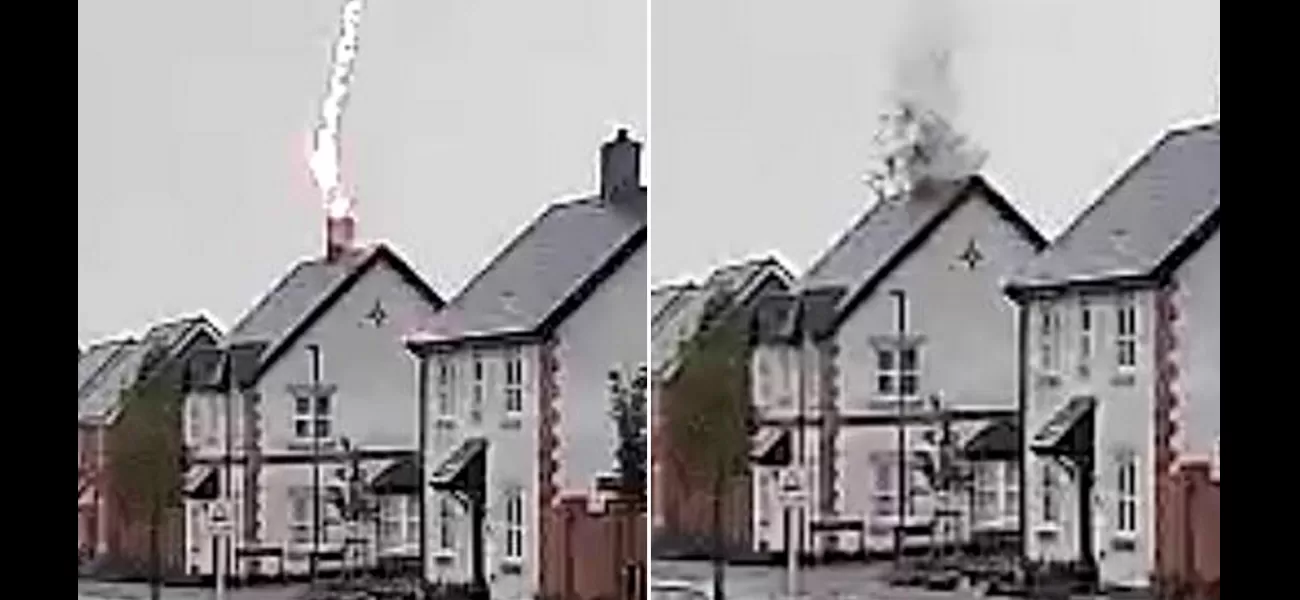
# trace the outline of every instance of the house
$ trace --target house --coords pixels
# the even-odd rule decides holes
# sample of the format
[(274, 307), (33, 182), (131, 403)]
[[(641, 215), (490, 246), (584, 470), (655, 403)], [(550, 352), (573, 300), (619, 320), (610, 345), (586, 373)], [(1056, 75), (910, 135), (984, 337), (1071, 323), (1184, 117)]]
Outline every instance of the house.
[[(362, 525), (345, 520), (338, 501), (349, 496), (350, 465), (355, 457), (365, 478), (371, 478), (416, 449), (415, 381), (410, 375), (411, 360), (402, 347), (402, 339), (442, 308), (443, 301), (388, 244), (353, 245), (350, 217), (328, 219), (325, 255), (300, 261), (229, 331), (217, 352), (195, 357), (184, 419), (190, 466), (186, 482), (186, 572), (200, 576), (213, 575), (218, 556), (224, 556), (225, 572), (244, 578), (283, 574), (294, 576), (342, 568), (345, 557), (352, 567), (373, 544)], [(216, 534), (228, 523), (234, 544), (221, 543)]]
[[(751, 310), (765, 294), (787, 291), (794, 278), (790, 271), (774, 258), (759, 258), (716, 268), (701, 284), (689, 283), (662, 286), (652, 292), (652, 379), (654, 449), (651, 468), (654, 481), (653, 523), (655, 552), (660, 556), (700, 554), (710, 548), (712, 525), (710, 496), (684, 479), (680, 456), (673, 451), (670, 436), (666, 435), (667, 419), (666, 406), (674, 399), (673, 384), (683, 364), (682, 348), (700, 332), (728, 319), (745, 328)], [(725, 530), (730, 547), (741, 549), (750, 548), (750, 483), (742, 477), (724, 502)]]
[[(1046, 245), (1043, 238), (997, 190), (978, 174), (951, 181), (925, 179), (906, 194), (884, 198), (871, 207), (800, 279), (795, 293), (765, 298), (754, 318), (756, 345), (751, 358), (753, 401), (763, 427), (756, 433), (751, 451), (755, 464), (753, 530), (754, 550), (781, 554), (794, 545), (801, 553), (824, 557), (892, 551), (896, 532), (907, 547), (967, 540), (978, 530), (1015, 530), (1017, 483), (1014, 445), (983, 459), (987, 492), (963, 491), (939, 481), (954, 461), (940, 450), (961, 447), (980, 438), (983, 430), (1015, 417), (1015, 306), (1002, 295), (1000, 280)], [(784, 488), (800, 489), (806, 500), (789, 509)], [(900, 471), (900, 431), (905, 431), (906, 463)], [(973, 512), (963, 510), (971, 493), (981, 504)]]
[(551, 204), (499, 252), (420, 333), (411, 337), (409, 347), (419, 357), (426, 440), (423, 475), (435, 491), (426, 495), (428, 561), (424, 570), (431, 581), (488, 585), (494, 598), (529, 598), (564, 575), (544, 568), (545, 549), (561, 535), (550, 528), (551, 514), (564, 496), (589, 494), (615, 469), (616, 430), (610, 415), (610, 390), (615, 378), (626, 381), (646, 366), (647, 251), (646, 188), (639, 184), (640, 145), (623, 130), (601, 148), (600, 192), (590, 197)]
[(1208, 461), (1217, 449), (1220, 429), (1220, 124), (1216, 122), (1170, 131), (1128, 168), (1047, 250), (1009, 279), (1007, 289), (1020, 305), (1022, 406), (1025, 423), (1027, 554), (1033, 560), (1079, 562), (1096, 568), (1102, 584), (1145, 587), (1163, 550), (1156, 522), (1165, 503), (1163, 482), (1180, 461)]
[[(147, 527), (124, 514), (120, 505), (125, 491), (115, 484), (109, 464), (111, 457), (110, 433), (129, 407), (123, 403), (123, 393), (138, 385), (162, 382), (180, 385), (179, 375), (189, 357), (215, 344), (221, 332), (205, 317), (197, 316), (163, 322), (149, 328), (143, 337), (107, 341), (91, 345), (79, 358), (78, 371), (78, 540), (79, 554), (110, 569), (130, 569), (143, 565), (148, 555)], [(164, 565), (179, 568), (180, 550), (179, 538), (163, 549)], [(164, 527), (170, 532), (179, 528), (179, 518), (168, 520)]]

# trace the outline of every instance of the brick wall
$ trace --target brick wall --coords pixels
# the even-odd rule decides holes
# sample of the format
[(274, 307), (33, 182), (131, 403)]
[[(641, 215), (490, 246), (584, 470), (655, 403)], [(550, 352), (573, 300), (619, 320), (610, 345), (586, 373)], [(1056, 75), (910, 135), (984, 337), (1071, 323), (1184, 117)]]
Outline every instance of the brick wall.
[(608, 501), (602, 511), (591, 511), (588, 498), (584, 496), (564, 497), (544, 515), (549, 533), (541, 553), (543, 558), (542, 597), (569, 600), (627, 600), (645, 597), (646, 581), (646, 516), (644, 503), (619, 499)]
[(1162, 477), (1161, 484), (1164, 488), (1164, 501), (1158, 513), (1160, 537), (1158, 545), (1161, 549), (1156, 577), (1159, 594), (1163, 598), (1219, 599), (1220, 563), (1220, 483), (1211, 477), (1210, 466), (1206, 461), (1185, 462), (1173, 473)]

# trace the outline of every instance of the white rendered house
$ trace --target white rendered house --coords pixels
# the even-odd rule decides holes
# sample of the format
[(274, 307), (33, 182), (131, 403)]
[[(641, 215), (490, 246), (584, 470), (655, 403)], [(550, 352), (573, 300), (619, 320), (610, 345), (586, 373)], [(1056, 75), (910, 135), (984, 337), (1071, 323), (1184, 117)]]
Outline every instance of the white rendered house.
[[(609, 414), (611, 377), (629, 378), (646, 365), (647, 252), (646, 189), (639, 182), (639, 144), (622, 132), (601, 148), (601, 191), (592, 197), (553, 203), (515, 237), (420, 333), (411, 337), (409, 347), (419, 358), (425, 411), (423, 469), (427, 549), (426, 578), (434, 582), (474, 583), (478, 572), (494, 598), (533, 598), (545, 575), (540, 554), (547, 535), (543, 516), (563, 495), (589, 492), (615, 469), (616, 430)], [(462, 492), (470, 487), (475, 499)]]
[[(186, 572), (198, 575), (213, 575), (217, 553), (213, 522), (217, 500), (227, 503), (234, 544), (224, 544), (228, 574), (247, 576), (309, 573), (313, 554), (321, 571), (340, 570), (345, 544), (353, 567), (362, 555), (371, 563), (377, 553), (416, 555), (417, 537), (387, 538), (377, 549), (367, 528), (350, 530), (331, 499), (345, 492), (346, 442), (360, 458), (365, 476), (373, 478), (416, 450), (415, 380), (410, 376), (411, 359), (402, 346), (403, 337), (434, 316), (444, 302), (388, 245), (352, 248), (349, 229), (332, 222), (326, 256), (301, 261), (228, 333), (219, 351), (196, 359), (191, 366), (192, 382), (184, 414), (184, 433), (191, 464), (186, 486)], [(322, 397), (305, 394), (315, 382), (329, 392)], [(417, 530), (403, 524), (400, 532)]]
[(1215, 464), (1220, 431), (1220, 124), (1216, 122), (1168, 132), (1114, 182), (1042, 255), (1012, 276), (1007, 289), (1020, 303), (1024, 345), (1021, 358), (1025, 418), (1027, 553), (1032, 560), (1087, 562), (1097, 567), (1102, 585), (1146, 587), (1160, 551), (1156, 523), (1161, 503), (1157, 484), (1182, 460), (1205, 460)]
[[(751, 358), (752, 398), (764, 426), (754, 441), (754, 546), (758, 552), (783, 552), (793, 544), (800, 552), (820, 555), (871, 553), (891, 550), (896, 529), (903, 525), (905, 545), (926, 544), (940, 537), (969, 539), (974, 531), (1015, 532), (1017, 483), (1014, 445), (977, 469), (985, 470), (976, 515), (963, 510), (956, 519), (937, 520), (937, 508), (959, 509), (972, 504), (963, 498), (937, 498), (935, 477), (942, 432), (933, 419), (946, 414), (957, 447), (972, 441), (987, 427), (1003, 427), (1015, 417), (1015, 306), (1004, 297), (999, 283), (1014, 267), (1032, 258), (1046, 242), (1015, 208), (979, 175), (955, 181), (926, 181), (908, 194), (879, 201), (813, 265), (790, 295), (769, 297), (760, 307), (754, 323), (758, 341)], [(792, 461), (808, 498), (801, 510), (787, 510), (780, 493), (787, 460)], [(907, 517), (899, 520), (898, 428), (906, 426)]]

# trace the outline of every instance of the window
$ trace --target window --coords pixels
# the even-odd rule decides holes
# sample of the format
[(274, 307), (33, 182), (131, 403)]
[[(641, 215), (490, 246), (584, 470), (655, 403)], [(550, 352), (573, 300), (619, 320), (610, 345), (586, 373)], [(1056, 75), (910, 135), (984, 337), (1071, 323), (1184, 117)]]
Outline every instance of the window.
[(1132, 294), (1124, 294), (1120, 299), (1117, 305), (1117, 361), (1120, 368), (1132, 368), (1136, 363), (1136, 310)]
[(896, 400), (907, 400), (916, 398), (919, 384), (918, 350), (914, 347), (904, 347), (900, 352), (893, 349), (877, 349), (877, 393), (881, 398)]
[(454, 403), (452, 393), (452, 366), (448, 358), (444, 356), (437, 359), (437, 377), (436, 392), (438, 403), (438, 416), (444, 420), (454, 417)]
[(523, 368), (522, 359), (518, 348), (511, 348), (506, 352), (505, 373), (505, 409), (508, 414), (516, 414), (523, 411), (523, 390), (522, 386), (523, 376)]
[(509, 560), (522, 560), (524, 551), (524, 499), (522, 490), (516, 490), (507, 494), (506, 501), (506, 532), (505, 557)]
[(897, 494), (896, 459), (892, 452), (875, 453), (871, 457), (873, 478), (872, 495), (872, 514), (876, 517), (892, 518), (897, 516)]
[(974, 520), (977, 524), (995, 521), (1002, 516), (1000, 480), (1002, 463), (984, 461), (975, 464), (974, 495)]
[(1117, 531), (1122, 534), (1132, 535), (1136, 534), (1137, 528), (1138, 487), (1137, 478), (1138, 471), (1136, 457), (1130, 453), (1121, 457), (1118, 462), (1117, 477)]
[(1060, 332), (1060, 315), (1054, 306), (1049, 303), (1043, 303), (1039, 322), (1040, 354), (1040, 366), (1043, 371), (1052, 372), (1058, 368), (1057, 354), (1059, 349), (1058, 337)]
[(1079, 372), (1086, 375), (1089, 367), (1093, 352), (1094, 340), (1093, 314), (1089, 299), (1085, 297), (1080, 299), (1079, 308), (1079, 347), (1078, 364)]
[(756, 364), (757, 394), (758, 394), (757, 401), (760, 403), (766, 403), (770, 397), (771, 393), (770, 368), (768, 363), (762, 355), (758, 355), (754, 357)]
[(418, 544), (419, 528), (419, 520), (420, 496), (407, 496), (404, 498), (405, 510), (405, 543), (411, 545)]
[(471, 422), (478, 423), (482, 421), (482, 410), (484, 398), (485, 368), (481, 355), (476, 352), (472, 357), (472, 403), (470, 413)]
[(192, 442), (197, 443), (202, 436), (202, 406), (199, 398), (194, 398), (189, 401), (189, 436)]
[(440, 502), (439, 519), (439, 538), (438, 548), (442, 551), (449, 552), (454, 550), (455, 544), (455, 516), (454, 507), (450, 499), (443, 497)]
[(1042, 514), (1044, 522), (1050, 524), (1058, 524), (1060, 518), (1058, 500), (1058, 488), (1056, 478), (1050, 464), (1044, 464), (1042, 471)]
[(290, 512), (289, 523), (291, 542), (297, 544), (305, 544), (312, 542), (312, 530), (311, 523), (312, 501), (311, 487), (296, 486), (289, 489)]
[(383, 496), (380, 501), (379, 537), (381, 547), (390, 548), (400, 545), (402, 538), (403, 515), (400, 496)]
[(314, 415), (312, 398), (295, 397), (294, 424), (295, 436), (300, 439), (310, 439), (312, 435), (311, 425), (314, 419), (315, 425), (315, 435), (320, 438), (329, 438), (331, 434), (332, 414), (332, 398), (328, 396), (321, 396), (314, 399)]
[(1020, 465), (1018, 461), (1004, 462), (1004, 494), (1003, 517), (1013, 520), (1018, 520), (1020, 509)]

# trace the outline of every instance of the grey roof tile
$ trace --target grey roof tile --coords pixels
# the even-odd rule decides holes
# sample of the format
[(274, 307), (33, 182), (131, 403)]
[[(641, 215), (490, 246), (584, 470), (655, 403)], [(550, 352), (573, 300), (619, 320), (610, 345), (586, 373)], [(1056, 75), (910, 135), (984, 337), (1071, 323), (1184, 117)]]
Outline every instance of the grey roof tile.
[(412, 336), (413, 341), (445, 341), (534, 331), (626, 244), (645, 231), (646, 190), (642, 187), (638, 193), (610, 202), (597, 197), (552, 204), (499, 252), (487, 266), (474, 276), (420, 334)]
[(148, 364), (151, 359), (168, 357), (193, 329), (212, 326), (204, 317), (189, 317), (160, 323), (151, 327), (141, 339), (115, 343), (117, 350), (109, 361), (78, 391), (78, 420), (95, 420), (111, 418), (120, 403), (122, 392), (130, 388), (155, 369), (156, 365)]
[(285, 336), (314, 306), (322, 300), (356, 267), (361, 264), (373, 249), (355, 251), (332, 261), (322, 257), (298, 262), (231, 330), (226, 339), (227, 344), (234, 344), (257, 341), (273, 343)]
[(1049, 248), (1010, 277), (1008, 283), (1013, 287), (1032, 287), (1124, 277), (1150, 275), (1174, 249), (1219, 207), (1220, 189), (1220, 121), (1169, 132), (1112, 184)]
[(134, 342), (128, 339), (120, 339), (103, 342), (93, 345), (79, 356), (78, 371), (78, 389), (80, 390), (95, 377), (97, 373), (112, 361), (117, 354), (125, 347)]

